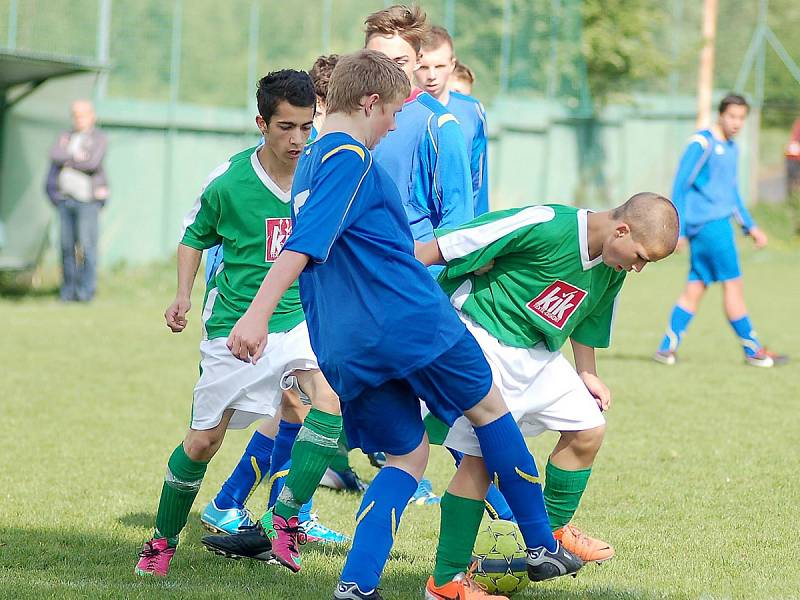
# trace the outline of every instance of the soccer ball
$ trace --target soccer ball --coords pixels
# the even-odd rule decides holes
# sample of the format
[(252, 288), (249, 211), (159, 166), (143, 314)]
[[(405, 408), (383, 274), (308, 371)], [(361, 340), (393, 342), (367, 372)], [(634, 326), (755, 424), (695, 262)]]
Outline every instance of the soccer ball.
[(524, 589), (528, 584), (526, 547), (521, 532), (514, 522), (502, 520), (492, 520), (482, 527), (478, 534), (473, 552), (472, 560), (477, 563), (473, 579), (486, 587), (489, 593), (510, 596)]

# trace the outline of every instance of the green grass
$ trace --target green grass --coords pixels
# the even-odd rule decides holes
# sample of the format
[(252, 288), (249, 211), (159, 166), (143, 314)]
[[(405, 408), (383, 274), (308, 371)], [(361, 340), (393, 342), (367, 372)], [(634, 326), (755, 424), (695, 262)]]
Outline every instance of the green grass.
[[(99, 297), (91, 306), (62, 305), (46, 291), (31, 296), (0, 298), (4, 329), (0, 353), (0, 424), (0, 598), (213, 598), (224, 597), (328, 599), (345, 556), (342, 548), (305, 547), (305, 571), (297, 575), (258, 563), (223, 560), (201, 549), (198, 510), (211, 499), (247, 441), (249, 434), (233, 431), (209, 469), (167, 581), (143, 580), (132, 575), (136, 552), (151, 530), (166, 459), (185, 431), (197, 366), (199, 296), (188, 333), (170, 335), (160, 316), (173, 295), (171, 267), (112, 272), (102, 280)], [(576, 523), (617, 546), (617, 558), (603, 566), (588, 565), (576, 579), (529, 586), (521, 598), (624, 600), (659, 598), (800, 598), (800, 486), (797, 438), (800, 427), (800, 362), (775, 371), (746, 368), (722, 314), (719, 289), (712, 289), (680, 352), (681, 364), (670, 369), (647, 360), (663, 331), (667, 314), (684, 281), (686, 257), (677, 257), (630, 278), (622, 297), (613, 348), (600, 354), (600, 372), (615, 394), (607, 436)], [(748, 302), (761, 336), (776, 348), (797, 355), (800, 247), (778, 240), (771, 250), (743, 253)], [(382, 583), (387, 600), (418, 599), (431, 568), (439, 516), (436, 508), (412, 507), (407, 511)], [(358, 499), (322, 489), (316, 497), (316, 507), (329, 525), (351, 533)], [(440, 491), (453, 471), (444, 452), (435, 450), (429, 472)], [(530, 442), (541, 466), (555, 438), (548, 434)], [(354, 452), (356, 470), (371, 477), (374, 471)], [(250, 502), (259, 511), (263, 504), (263, 491)]]

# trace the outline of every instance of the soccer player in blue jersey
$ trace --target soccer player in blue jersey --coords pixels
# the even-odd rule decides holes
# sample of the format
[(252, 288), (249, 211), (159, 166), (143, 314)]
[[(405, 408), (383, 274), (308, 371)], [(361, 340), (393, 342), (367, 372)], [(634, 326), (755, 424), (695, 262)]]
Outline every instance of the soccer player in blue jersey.
[[(457, 119), (429, 94), (414, 87), (420, 49), (429, 32), (425, 13), (416, 6), (395, 5), (369, 15), (365, 20), (365, 47), (388, 55), (406, 74), (413, 89), (397, 119), (397, 128), (388, 134), (375, 150), (375, 158), (392, 178), (400, 193), (403, 204), (415, 240), (426, 241), (432, 238), (434, 229), (441, 226), (454, 227), (472, 219), (474, 215), (472, 187), (466, 143)], [(433, 491), (430, 480), (423, 479), (411, 502), (418, 504), (437, 504), (440, 499)], [(441, 272), (442, 266), (430, 267), (431, 274), (435, 276)]]
[(456, 59), (455, 66), (453, 72), (448, 79), (447, 87), (450, 91), (457, 92), (461, 94), (471, 96), (475, 80), (475, 75), (471, 68), (460, 60)]
[(672, 311), (666, 333), (654, 357), (656, 361), (669, 365), (675, 364), (679, 344), (709, 285), (718, 282), (722, 283), (725, 310), (729, 323), (742, 346), (746, 364), (759, 367), (772, 367), (786, 362), (789, 358), (769, 351), (762, 345), (753, 328), (744, 300), (742, 277), (730, 219), (734, 217), (746, 235), (752, 238), (757, 248), (767, 246), (767, 236), (756, 224), (743, 203), (738, 187), (738, 167), (739, 149), (733, 139), (744, 124), (749, 108), (744, 97), (730, 93), (719, 103), (719, 117), (715, 124), (694, 134), (680, 162), (673, 189), (673, 200), (680, 214), (682, 246), (688, 241), (691, 260), (688, 282)]
[(457, 118), (465, 138), (471, 173), (475, 217), (489, 211), (489, 203), (487, 173), (488, 135), (485, 110), (480, 102), (471, 96), (452, 91), (448, 85), (456, 64), (452, 39), (447, 30), (439, 26), (433, 26), (422, 45), (419, 68), (416, 72), (416, 79), (420, 87), (434, 97)]
[[(302, 155), (292, 189), (293, 232), (249, 308), (231, 332), (227, 344), (239, 359), (257, 361), (267, 344), (269, 318), (283, 293), (299, 276), (301, 296), (314, 349), (322, 369), (339, 396), (348, 439), (364, 451), (385, 451), (388, 463), (373, 480), (357, 513), (355, 537), (333, 598), (340, 600), (381, 600), (377, 587), (404, 509), (427, 465), (428, 442), (419, 408), (419, 397), (441, 419), (450, 425), (463, 413), (473, 425), (484, 458), (465, 456), (447, 491), (454, 501), (442, 504), (442, 524), (474, 539), (480, 523), (462, 523), (458, 516), (461, 501), (482, 501), (491, 478), (501, 482), (529, 547), (527, 566), (530, 578), (540, 580), (576, 572), (583, 564), (552, 537), (535, 464), (514, 421), (492, 381), (491, 370), (474, 338), (469, 334), (435, 281), (414, 257), (414, 243), (400, 196), (390, 176), (369, 152), (385, 134), (395, 128), (395, 114), (402, 109), (410, 88), (406, 75), (382, 53), (365, 50), (341, 58), (334, 71), (328, 94), (328, 116), (318, 139)], [(465, 592), (456, 597), (487, 598), (468, 576), (460, 573), (454, 580)]]

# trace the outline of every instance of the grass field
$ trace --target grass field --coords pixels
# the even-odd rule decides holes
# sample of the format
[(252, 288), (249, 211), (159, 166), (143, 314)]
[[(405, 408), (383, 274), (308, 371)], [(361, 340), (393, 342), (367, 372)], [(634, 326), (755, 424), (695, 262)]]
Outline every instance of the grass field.
[[(104, 276), (97, 300), (90, 306), (62, 305), (50, 293), (0, 298), (0, 311), (5, 329), (0, 347), (0, 457), (0, 598), (243, 598), (329, 599), (345, 555), (343, 548), (305, 546), (305, 571), (295, 576), (266, 564), (223, 560), (202, 549), (198, 511), (211, 499), (247, 441), (249, 434), (233, 431), (209, 469), (167, 581), (138, 579), (132, 573), (137, 552), (150, 532), (167, 457), (181, 437), (188, 420), (191, 391), (197, 372), (199, 295), (186, 334), (172, 336), (163, 325), (162, 311), (174, 295), (172, 267), (146, 269), (129, 269)], [(746, 368), (722, 314), (719, 289), (712, 289), (682, 348), (679, 365), (671, 369), (648, 361), (685, 275), (685, 255), (630, 277), (623, 295), (612, 349), (601, 354), (600, 372), (615, 394), (607, 436), (576, 523), (617, 546), (617, 558), (603, 566), (588, 565), (577, 578), (530, 586), (520, 598), (623, 600), (658, 598), (800, 598), (800, 449), (800, 360), (775, 371)], [(761, 336), (776, 348), (800, 356), (796, 315), (800, 298), (800, 247), (778, 240), (769, 250), (743, 253), (748, 302)], [(418, 599), (431, 568), (439, 510), (414, 506), (406, 512), (382, 585), (387, 600)], [(323, 490), (316, 497), (316, 507), (327, 524), (351, 533), (358, 498)], [(440, 491), (453, 471), (443, 451), (435, 450), (429, 474)], [(554, 437), (532, 439), (531, 447), (542, 466)], [(354, 452), (356, 470), (370, 478), (375, 472)], [(780, 231), (786, 227), (780, 214), (762, 217)], [(250, 502), (260, 512), (263, 492)]]

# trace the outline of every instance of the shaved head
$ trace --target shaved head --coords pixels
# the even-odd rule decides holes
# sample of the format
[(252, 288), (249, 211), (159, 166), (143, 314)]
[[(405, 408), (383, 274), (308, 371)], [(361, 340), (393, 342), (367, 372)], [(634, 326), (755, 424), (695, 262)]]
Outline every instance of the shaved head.
[(677, 211), (673, 203), (665, 197), (655, 193), (647, 192), (642, 192), (634, 195), (623, 204), (612, 211), (612, 218), (625, 223), (630, 227), (632, 237), (646, 247), (652, 254), (651, 259), (666, 257), (674, 252), (677, 244), (679, 233), (679, 219)]

